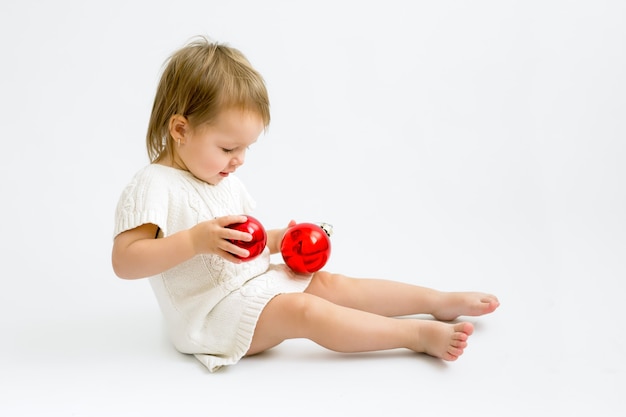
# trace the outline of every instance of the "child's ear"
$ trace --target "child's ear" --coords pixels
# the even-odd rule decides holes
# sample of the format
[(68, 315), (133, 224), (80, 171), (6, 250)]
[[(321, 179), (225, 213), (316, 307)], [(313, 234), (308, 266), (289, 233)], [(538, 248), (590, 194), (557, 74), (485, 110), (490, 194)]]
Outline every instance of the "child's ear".
[(184, 144), (186, 140), (186, 135), (189, 130), (189, 125), (188, 121), (184, 116), (177, 114), (170, 117), (169, 124), (169, 132), (172, 137), (174, 141), (180, 144)]

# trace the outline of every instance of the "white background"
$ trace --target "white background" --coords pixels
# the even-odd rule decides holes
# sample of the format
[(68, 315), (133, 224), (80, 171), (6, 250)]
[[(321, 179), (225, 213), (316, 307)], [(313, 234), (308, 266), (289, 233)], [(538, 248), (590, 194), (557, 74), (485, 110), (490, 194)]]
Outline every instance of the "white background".
[[(529, 415), (617, 415), (626, 405), (623, 395), (626, 368), (623, 305), (626, 270), (626, 3), (619, 1), (235, 1), (24, 1), (0, 4), (0, 103), (2, 158), (0, 165), (2, 288), (0, 292), (0, 414), (10, 416), (198, 416)], [(251, 149), (240, 173), (260, 205), (256, 214), (268, 228), (284, 226), (291, 219), (333, 223), (333, 254), (326, 268), (354, 275), (391, 278), (448, 290), (479, 290), (496, 293), (503, 304), (494, 315), (470, 319), (477, 327), (464, 356), (453, 364), (399, 351), (353, 355), (335, 354), (304, 340), (287, 342), (272, 351), (210, 375), (195, 359), (177, 353), (166, 339), (148, 281), (120, 281), (109, 266), (114, 208), (122, 188), (147, 161), (144, 138), (156, 85), (165, 57), (199, 33), (241, 49), (266, 79), (272, 105), (272, 127)]]

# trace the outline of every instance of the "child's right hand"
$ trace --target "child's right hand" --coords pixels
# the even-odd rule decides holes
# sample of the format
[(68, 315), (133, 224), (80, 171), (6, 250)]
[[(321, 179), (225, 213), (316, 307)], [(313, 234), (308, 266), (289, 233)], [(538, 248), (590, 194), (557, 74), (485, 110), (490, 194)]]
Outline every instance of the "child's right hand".
[(249, 257), (249, 251), (238, 246), (228, 240), (239, 240), (248, 242), (252, 240), (252, 234), (225, 227), (235, 223), (243, 223), (248, 219), (243, 215), (228, 215), (199, 223), (190, 230), (193, 242), (193, 246), (197, 254), (215, 254), (233, 263), (241, 263), (242, 260), (233, 255), (237, 255), (244, 258)]

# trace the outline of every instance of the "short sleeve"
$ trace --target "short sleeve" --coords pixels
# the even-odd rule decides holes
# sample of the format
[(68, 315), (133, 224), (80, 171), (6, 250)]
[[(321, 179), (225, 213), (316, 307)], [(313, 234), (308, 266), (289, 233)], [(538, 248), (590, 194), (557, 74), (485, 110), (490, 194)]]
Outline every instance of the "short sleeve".
[(115, 213), (114, 230), (113, 235), (114, 237), (123, 232), (148, 223), (157, 225), (167, 234), (168, 202), (167, 189), (159, 186), (155, 180), (154, 176), (150, 174), (149, 170), (141, 170), (125, 188), (122, 193), (118, 202)]

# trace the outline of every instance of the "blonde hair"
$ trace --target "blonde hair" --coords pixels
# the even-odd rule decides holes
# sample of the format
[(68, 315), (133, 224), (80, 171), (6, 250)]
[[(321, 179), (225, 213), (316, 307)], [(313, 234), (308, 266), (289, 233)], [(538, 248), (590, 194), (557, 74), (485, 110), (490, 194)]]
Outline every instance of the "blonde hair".
[(263, 120), (265, 127), (269, 126), (270, 118), (268, 93), (263, 78), (251, 65), (245, 56), (237, 49), (211, 41), (204, 37), (198, 37), (169, 57), (157, 88), (147, 133), (146, 142), (148, 154), (151, 162), (155, 162), (165, 155), (171, 152), (174, 140), (169, 131), (169, 120), (174, 115), (183, 115), (193, 128), (204, 123), (211, 123), (221, 111), (234, 107), (257, 113)]

